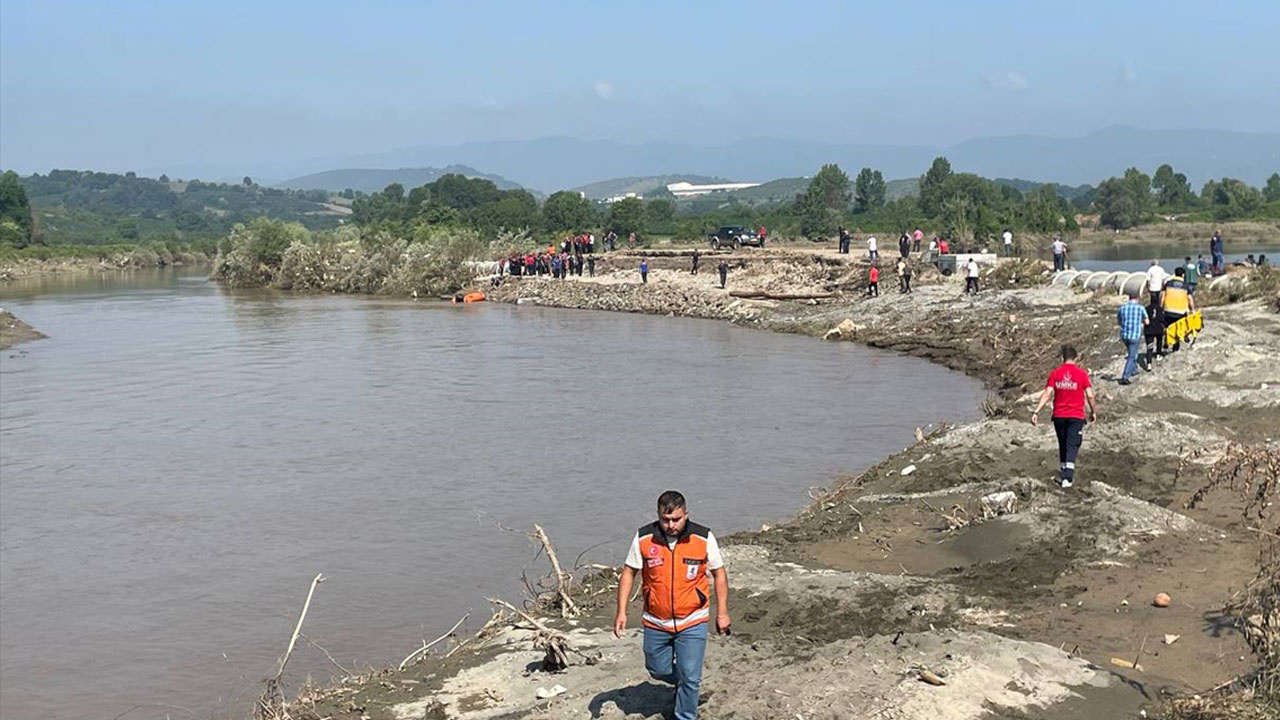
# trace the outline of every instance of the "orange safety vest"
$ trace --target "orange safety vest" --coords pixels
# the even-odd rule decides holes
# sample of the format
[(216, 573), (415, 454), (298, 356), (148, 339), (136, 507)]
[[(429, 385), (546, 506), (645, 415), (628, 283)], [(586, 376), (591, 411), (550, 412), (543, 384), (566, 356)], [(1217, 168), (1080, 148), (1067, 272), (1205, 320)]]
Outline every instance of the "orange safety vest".
[(643, 626), (670, 632), (678, 632), (708, 621), (710, 616), (709, 598), (710, 590), (707, 570), (709, 529), (688, 520), (674, 546), (670, 547), (658, 523), (654, 522), (641, 527), (637, 533), (643, 565), (642, 582), (644, 601)]

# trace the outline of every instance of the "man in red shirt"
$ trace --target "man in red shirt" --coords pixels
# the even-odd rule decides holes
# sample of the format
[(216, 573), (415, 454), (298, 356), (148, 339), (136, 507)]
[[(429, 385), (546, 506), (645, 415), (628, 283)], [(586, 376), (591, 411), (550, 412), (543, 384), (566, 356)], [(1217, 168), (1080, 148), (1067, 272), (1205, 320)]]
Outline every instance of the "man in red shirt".
[(1087, 371), (1074, 363), (1078, 353), (1072, 345), (1063, 345), (1061, 351), (1064, 362), (1050, 373), (1044, 390), (1032, 414), (1031, 423), (1038, 426), (1038, 414), (1052, 396), (1053, 404), (1052, 418), (1058, 441), (1060, 464), (1060, 484), (1062, 488), (1070, 488), (1073, 482), (1076, 458), (1081, 446), (1087, 406), (1089, 421), (1096, 421), (1096, 397)]
[(878, 284), (879, 270), (877, 266), (872, 265), (869, 270), (869, 276), (866, 296), (869, 297), (874, 296), (879, 297)]

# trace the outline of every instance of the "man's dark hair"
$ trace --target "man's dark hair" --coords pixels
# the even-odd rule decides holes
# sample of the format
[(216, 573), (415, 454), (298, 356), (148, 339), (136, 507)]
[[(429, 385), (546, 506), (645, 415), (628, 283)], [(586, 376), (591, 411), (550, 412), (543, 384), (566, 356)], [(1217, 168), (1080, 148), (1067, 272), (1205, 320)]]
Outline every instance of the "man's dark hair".
[(667, 514), (672, 512), (677, 509), (683, 509), (687, 507), (685, 498), (679, 491), (670, 490), (661, 494), (658, 499), (658, 510), (660, 514)]
[(1061, 349), (1061, 354), (1064, 361), (1074, 360), (1077, 356), (1077, 349), (1072, 345), (1068, 344), (1064, 344)]
[(1180, 277), (1185, 276), (1185, 270), (1182, 266), (1175, 269), (1175, 276)]

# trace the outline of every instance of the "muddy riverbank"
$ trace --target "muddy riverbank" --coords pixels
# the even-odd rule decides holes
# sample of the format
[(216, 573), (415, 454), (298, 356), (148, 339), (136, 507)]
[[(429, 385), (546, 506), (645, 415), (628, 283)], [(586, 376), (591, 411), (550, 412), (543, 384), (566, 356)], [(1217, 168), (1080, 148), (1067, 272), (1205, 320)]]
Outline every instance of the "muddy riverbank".
[(5, 310), (0, 310), (0, 351), (22, 343), (47, 337)]
[[(991, 391), (982, 421), (902, 438), (902, 449), (867, 471), (814, 493), (814, 502), (788, 523), (726, 538), (734, 635), (710, 641), (703, 684), (708, 718), (1118, 718), (1156, 712), (1162, 701), (1227, 683), (1253, 667), (1249, 648), (1225, 606), (1258, 571), (1260, 529), (1271, 528), (1238, 485), (1211, 479), (1241, 448), (1275, 459), (1280, 418), (1280, 317), (1260, 299), (1207, 309), (1205, 333), (1193, 349), (1170, 355), (1129, 388), (1115, 384), (1123, 362), (1113, 320), (1118, 298), (1049, 286), (1047, 272), (1031, 263), (992, 270), (983, 281), (997, 287), (966, 298), (959, 280), (926, 274), (910, 295), (899, 295), (887, 276), (879, 298), (864, 298), (864, 264), (824, 253), (776, 251), (732, 256), (729, 290), (721, 290), (711, 274), (691, 275), (680, 255), (652, 258), (648, 284), (640, 285), (632, 257), (612, 256), (593, 280), (512, 279), (490, 294), (495, 301), (716, 318), (747, 326), (865, 344), (927, 358), (982, 379)], [(612, 570), (586, 570), (573, 589), (580, 612), (570, 619), (542, 606), (539, 623), (565, 634), (573, 648), (567, 670), (542, 671), (531, 621), (500, 612), (479, 631), (464, 628), (409, 666), (305, 687), (293, 716), (313, 718), (653, 718), (669, 710), (671, 691), (646, 679), (637, 629), (619, 641), (611, 636)], [(1096, 380), (1099, 420), (1087, 429), (1074, 489), (1058, 489), (1053, 430), (1026, 421), (1062, 342), (1073, 342)], [(733, 297), (733, 292), (808, 295), (800, 300)], [(1151, 604), (1160, 591), (1173, 596), (1168, 608)], [(943, 680), (941, 686), (920, 681), (924, 669)]]
[(167, 250), (159, 251), (144, 246), (134, 249), (79, 256), (23, 257), (12, 257), (0, 258), (0, 282), (44, 276), (171, 267), (196, 267), (209, 264), (210, 258), (200, 253), (173, 253)]

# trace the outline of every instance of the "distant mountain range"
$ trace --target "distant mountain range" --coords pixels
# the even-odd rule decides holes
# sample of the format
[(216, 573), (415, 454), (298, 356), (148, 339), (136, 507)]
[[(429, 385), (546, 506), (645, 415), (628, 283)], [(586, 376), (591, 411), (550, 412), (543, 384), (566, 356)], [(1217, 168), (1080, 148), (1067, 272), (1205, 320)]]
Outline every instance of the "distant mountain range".
[(672, 142), (627, 143), (609, 140), (583, 140), (559, 137), (519, 141), (495, 141), (450, 145), (423, 145), (342, 160), (347, 167), (445, 167), (459, 165), (483, 169), (544, 192), (588, 186), (606, 178), (623, 176), (641, 178), (669, 175), (676, 169), (698, 176), (752, 180), (810, 175), (825, 163), (836, 162), (852, 176), (862, 167), (878, 168), (885, 177), (919, 177), (937, 155), (946, 155), (957, 172), (973, 172), (987, 177), (1038, 178), (1066, 185), (1095, 184), (1134, 165), (1150, 174), (1162, 163), (1170, 163), (1197, 187), (1209, 178), (1234, 177), (1258, 185), (1280, 168), (1280, 133), (1246, 133), (1212, 130), (1145, 130), (1115, 126), (1076, 138), (1013, 136), (976, 139), (950, 146), (845, 144), (764, 138), (739, 140), (725, 145), (705, 147)]
[(443, 168), (427, 167), (389, 169), (355, 168), (330, 170), (303, 176), (277, 183), (274, 187), (285, 189), (308, 190), (320, 189), (337, 193), (347, 189), (369, 193), (380, 191), (392, 183), (400, 183), (407, 190), (433, 182), (446, 174), (459, 174), (471, 178), (483, 178), (493, 181), (498, 188), (503, 190), (518, 189), (522, 186), (499, 175), (482, 172), (466, 165), (453, 164)]

